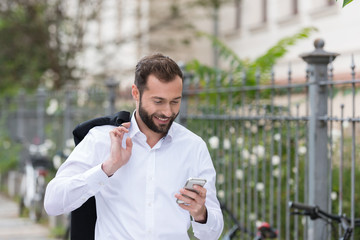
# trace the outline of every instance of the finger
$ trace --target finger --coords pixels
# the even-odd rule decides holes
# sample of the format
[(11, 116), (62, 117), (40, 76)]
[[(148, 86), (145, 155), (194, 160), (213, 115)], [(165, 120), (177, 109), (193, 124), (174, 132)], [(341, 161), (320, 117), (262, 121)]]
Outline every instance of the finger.
[(129, 122), (124, 122), (126, 123), (122, 123), (119, 127), (121, 127), (121, 126), (127, 129), (130, 128), (131, 123)]
[(115, 127), (116, 131), (117, 131), (125, 133), (128, 133), (129, 131), (129, 129), (124, 126), (120, 126), (116, 128)]
[[(181, 194), (175, 194), (175, 197), (180, 200), (184, 202), (185, 204), (190, 205), (193, 201), (192, 199), (188, 197)], [(179, 203), (179, 205), (184, 205), (183, 203)]]
[(197, 193), (193, 191), (188, 190), (183, 188), (183, 189), (180, 190), (180, 193), (189, 197), (193, 199), (197, 198), (198, 197), (198, 193)]
[(194, 188), (197, 192), (198, 190), (199, 195), (202, 197), (206, 197), (207, 189), (203, 187), (198, 185), (194, 185)]
[(192, 210), (192, 206), (190, 205), (182, 204), (178, 204), (181, 208), (190, 212)]
[(111, 132), (113, 133), (113, 136), (118, 137), (119, 137), (121, 140), (124, 134), (124, 130), (122, 130), (118, 128), (114, 128)]

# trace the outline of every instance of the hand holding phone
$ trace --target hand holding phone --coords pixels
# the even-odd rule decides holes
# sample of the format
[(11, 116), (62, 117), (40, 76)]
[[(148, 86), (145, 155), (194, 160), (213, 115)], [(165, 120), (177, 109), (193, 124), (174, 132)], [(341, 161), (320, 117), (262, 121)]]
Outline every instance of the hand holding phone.
[[(205, 185), (206, 181), (206, 179), (194, 178), (189, 178), (186, 182), (184, 186), (185, 189), (188, 190), (199, 193), (193, 187), (194, 185), (198, 185), (203, 187)], [(178, 199), (175, 201), (179, 204), (184, 204), (184, 201)], [(189, 198), (191, 198), (186, 195), (182, 195)]]

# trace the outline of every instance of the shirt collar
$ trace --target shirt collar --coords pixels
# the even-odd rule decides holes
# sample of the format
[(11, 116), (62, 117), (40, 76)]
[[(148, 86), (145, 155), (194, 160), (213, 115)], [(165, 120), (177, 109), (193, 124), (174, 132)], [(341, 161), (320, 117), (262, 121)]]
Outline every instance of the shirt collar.
[(135, 116), (135, 112), (137, 111), (134, 111), (131, 118), (131, 123), (129, 131), (129, 137), (132, 138), (137, 134), (141, 132), (136, 121)]

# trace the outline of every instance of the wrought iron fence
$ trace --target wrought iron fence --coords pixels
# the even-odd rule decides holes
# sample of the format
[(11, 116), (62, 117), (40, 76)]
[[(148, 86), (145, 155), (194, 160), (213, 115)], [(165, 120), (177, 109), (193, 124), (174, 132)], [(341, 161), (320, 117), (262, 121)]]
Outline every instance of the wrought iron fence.
[(1, 110), (0, 114), (1, 118), (6, 118), (6, 127), (11, 138), (24, 144), (24, 148), (22, 155), (19, 160), (19, 167), (23, 166), (23, 162), (27, 155), (26, 145), (31, 144), (37, 145), (43, 150), (48, 152), (50, 159), (55, 154), (65, 151), (69, 152), (72, 147), (70, 143), (73, 143), (72, 138), (72, 131), (77, 124), (90, 119), (114, 113), (115, 109), (128, 110), (133, 110), (134, 107), (130, 97), (121, 96), (117, 90), (117, 85), (112, 84), (108, 84), (108, 89), (104, 86), (99, 86), (86, 89), (80, 89), (68, 88), (54, 92), (49, 92), (39, 88), (36, 94), (27, 94), (20, 92), (18, 96), (9, 98), (5, 101), (1, 101)]
[[(297, 216), (291, 216), (288, 206), (289, 201), (310, 203), (334, 213), (345, 213), (351, 217), (353, 227), (355, 217), (360, 217), (360, 207), (354, 203), (359, 199), (360, 185), (355, 182), (360, 177), (359, 162), (360, 157), (359, 118), (356, 103), (359, 99), (360, 80), (355, 78), (355, 65), (353, 59), (350, 70), (351, 80), (334, 81), (333, 66), (332, 61), (337, 55), (325, 52), (320, 40), (313, 52), (301, 56), (309, 64), (302, 83), (294, 83), (289, 68), (287, 85), (277, 83), (274, 71), (269, 74), (267, 82), (260, 81), (266, 77), (257, 73), (255, 81), (250, 81), (245, 74), (237, 73), (224, 78), (220, 75), (214, 79), (209, 78), (201, 79), (195, 76), (185, 74), (182, 109), (179, 116), (180, 122), (201, 136), (207, 141), (217, 172), (217, 188), (218, 196), (222, 204), (244, 228), (237, 236), (241, 239), (251, 239), (249, 232), (255, 232), (258, 223), (265, 221), (278, 230), (278, 239), (328, 239), (331, 230), (325, 232), (321, 222), (312, 222)], [(71, 138), (71, 129), (78, 123), (88, 119), (110, 113), (115, 109), (132, 110), (134, 106), (126, 99), (119, 97), (115, 99), (110, 87), (110, 93), (103, 89), (94, 89), (87, 91), (70, 90), (54, 93), (50, 93), (39, 90), (36, 97), (20, 94), (17, 98), (1, 102), (1, 117), (6, 116), (8, 120), (7, 126), (14, 138), (23, 136), (29, 140), (38, 137), (41, 142), (51, 138), (57, 150), (65, 148), (66, 140)], [(232, 228), (233, 221), (225, 211), (225, 232)], [(360, 236), (360, 231), (355, 230), (354, 240)]]
[[(288, 206), (289, 201), (309, 203), (333, 213), (345, 213), (351, 217), (353, 227), (355, 217), (360, 217), (360, 207), (355, 204), (359, 197), (360, 187), (355, 181), (360, 177), (359, 160), (359, 126), (360, 119), (356, 110), (360, 80), (355, 78), (355, 67), (353, 59), (350, 70), (352, 78), (348, 80), (334, 81), (332, 60), (338, 55), (323, 51), (324, 42), (318, 39), (315, 44), (316, 50), (301, 56), (309, 64), (302, 83), (292, 83), (292, 69), (288, 71), (288, 84), (277, 84), (274, 71), (270, 73), (268, 81), (260, 83), (260, 79), (265, 79), (259, 72), (256, 76), (255, 84), (251, 85), (245, 74), (234, 73), (224, 78), (220, 75), (214, 79), (209, 78), (201, 79), (195, 75), (186, 75), (184, 86), (183, 103), (180, 117), (181, 123), (197, 133), (207, 141), (217, 172), (217, 191), (219, 199), (226, 209), (232, 213), (232, 217), (225, 216), (225, 233), (233, 228), (235, 218), (243, 227), (236, 239), (252, 239), (250, 233), (256, 232), (256, 226), (261, 222), (267, 222), (278, 230), (278, 239), (330, 239), (331, 230), (320, 221), (309, 221), (305, 218), (291, 215)], [(341, 96), (348, 91), (348, 101), (336, 106), (347, 98)], [(360, 231), (355, 230), (354, 239), (360, 238)], [(352, 109), (344, 114), (344, 107)]]

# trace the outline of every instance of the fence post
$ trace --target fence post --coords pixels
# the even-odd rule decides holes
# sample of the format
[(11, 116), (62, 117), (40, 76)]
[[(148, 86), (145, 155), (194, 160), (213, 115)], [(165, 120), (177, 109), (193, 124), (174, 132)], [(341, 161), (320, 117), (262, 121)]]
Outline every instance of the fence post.
[[(328, 140), (328, 131), (327, 122), (318, 118), (327, 117), (328, 107), (328, 86), (325, 84), (320, 84), (328, 81), (327, 70), (327, 66), (332, 58), (333, 59), (339, 54), (327, 52), (323, 50), (324, 42), (321, 38), (314, 41), (315, 50), (313, 52), (307, 53), (301, 55), (302, 59), (307, 63), (310, 75), (309, 78), (309, 110), (310, 108), (308, 127), (308, 158), (309, 164), (308, 175), (309, 193), (307, 201), (310, 204), (319, 206), (322, 210), (328, 210), (329, 202), (329, 178)], [(325, 223), (319, 220), (314, 221), (309, 221), (308, 230), (308, 240), (323, 240), (328, 239), (327, 234)]]
[(63, 121), (64, 125), (63, 140), (63, 144), (62, 149), (64, 150), (66, 147), (66, 141), (72, 137), (71, 132), (72, 134), (72, 116), (73, 112), (72, 109), (73, 97), (72, 86), (70, 85), (66, 85), (65, 90), (65, 102), (64, 117)]
[(193, 76), (191, 73), (185, 72), (184, 67), (182, 67), (183, 73), (183, 83), (182, 100), (180, 108), (179, 116), (178, 116), (177, 120), (181, 125), (186, 126), (187, 120), (188, 99), (188, 92), (190, 83)]
[(37, 91), (37, 137), (39, 141), (38, 144), (40, 144), (44, 143), (45, 137), (44, 129), (45, 123), (45, 103), (46, 93), (44, 88), (39, 87)]
[(16, 140), (19, 141), (23, 141), (25, 136), (24, 123), (25, 117), (24, 110), (25, 98), (25, 94), (24, 90), (21, 89), (18, 95), (17, 102), (17, 129)]
[(112, 78), (111, 78), (106, 81), (106, 86), (108, 89), (109, 96), (108, 97), (109, 105), (107, 111), (107, 113), (108, 115), (113, 114), (115, 113), (115, 109), (116, 91), (116, 87), (120, 84)]

